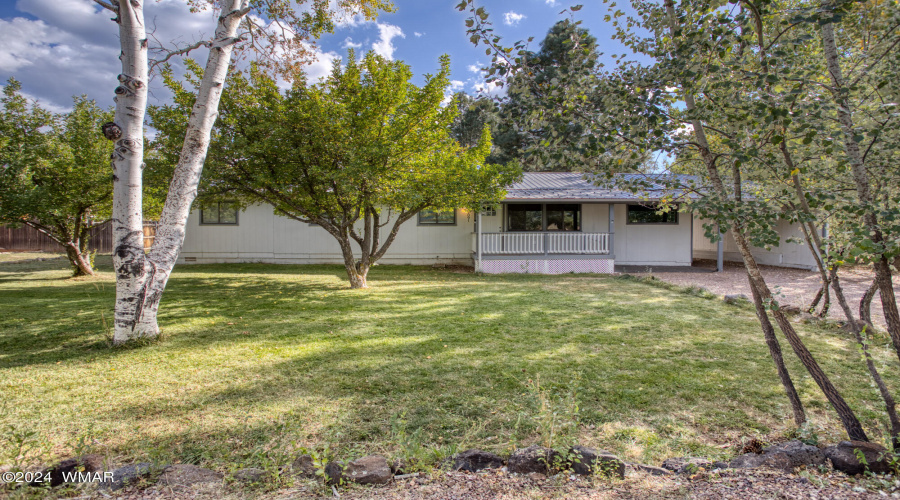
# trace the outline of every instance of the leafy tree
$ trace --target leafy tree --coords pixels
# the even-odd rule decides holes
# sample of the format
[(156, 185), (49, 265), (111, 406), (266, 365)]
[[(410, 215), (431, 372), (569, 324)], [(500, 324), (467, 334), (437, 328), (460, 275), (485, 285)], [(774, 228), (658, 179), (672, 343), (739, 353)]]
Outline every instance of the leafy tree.
[[(834, 150), (833, 119), (820, 91), (834, 69), (825, 70), (814, 43), (819, 28), (839, 20), (832, 5), (742, 1), (727, 9), (716, 3), (688, 0), (677, 5), (670, 0), (660, 6), (652, 2), (632, 1), (636, 15), (624, 19), (620, 11), (608, 16), (617, 28), (616, 38), (634, 51), (656, 62), (648, 65), (622, 60), (613, 71), (599, 73), (593, 92), (568, 98), (562, 90), (549, 93), (548, 100), (590, 123), (598, 133), (591, 149), (607, 162), (601, 163), (607, 174), (630, 163), (636, 165), (647, 150), (663, 151), (677, 159), (673, 170), (697, 175), (697, 183), (682, 186), (678, 178), (671, 183), (672, 195), (692, 189), (694, 197), (681, 199), (684, 205), (711, 221), (706, 234), (716, 240), (719, 230), (731, 229), (745, 264), (760, 323), (799, 423), (806, 417), (783, 363), (771, 322), (772, 318), (782, 331), (791, 346), (838, 413), (851, 439), (867, 440), (860, 422), (794, 330), (766, 283), (751, 252), (751, 246), (769, 247), (779, 244), (775, 224), (782, 218), (801, 222), (814, 243), (813, 251), (824, 251), (824, 246), (815, 239), (817, 217), (836, 208), (824, 197), (811, 196), (796, 178), (807, 167), (797, 168), (783, 149), (820, 142), (822, 165), (832, 165), (831, 179), (848, 161), (828, 161)], [(485, 10), (472, 7), (471, 35), (494, 48), (496, 71), (528, 75), (527, 59), (521, 42), (507, 49), (491, 31)], [(873, 79), (852, 90), (872, 97), (875, 82), (896, 81), (875, 63), (884, 59), (895, 42), (896, 24), (887, 21), (874, 39), (880, 46), (867, 65), (853, 58), (854, 66)], [(892, 398), (871, 361), (862, 338), (858, 336), (871, 375), (883, 397), (896, 441), (898, 425)], [(875, 231), (854, 231), (863, 250), (884, 255), (887, 245), (878, 242)], [(850, 218), (864, 215), (848, 201), (837, 210)], [(834, 83), (835, 95), (846, 96), (852, 89)], [(806, 122), (794, 120), (801, 107), (808, 114)], [(847, 183), (830, 185), (835, 192), (847, 192)], [(594, 119), (595, 99), (606, 113)], [(892, 108), (890, 104), (880, 123), (883, 131)], [(874, 204), (859, 197), (856, 204), (866, 209)], [(841, 135), (861, 141), (863, 136), (848, 134), (846, 124)], [(837, 100), (838, 115), (848, 108)], [(471, 2), (465, 1), (459, 7), (465, 10)], [(874, 245), (864, 243), (867, 234)]]
[[(152, 48), (161, 54), (157, 60), (151, 60), (142, 0), (93, 0), (96, 4), (114, 13), (113, 21), (118, 25), (122, 69), (115, 92), (116, 108), (114, 119), (103, 126), (104, 135), (115, 144), (112, 160), (114, 239), (113, 263), (116, 270), (116, 291), (114, 343), (119, 344), (138, 338), (152, 338), (158, 335), (157, 313), (164, 289), (183, 244), (185, 224), (196, 194), (220, 100), (235, 48), (257, 55), (260, 63), (284, 75), (291, 76), (297, 66), (309, 60), (310, 40), (334, 29), (334, 17), (347, 13), (360, 14), (371, 20), (382, 10), (392, 10), (392, 4), (382, 0), (293, 1), (289, 0), (184, 0), (194, 10), (212, 9), (218, 13), (214, 34), (191, 45), (169, 50)], [(146, 111), (150, 70), (174, 57), (202, 48), (208, 50), (207, 62), (172, 175), (153, 245), (148, 254), (144, 252), (142, 237), (142, 212), (144, 157), (143, 125)]]
[[(499, 124), (499, 109), (495, 101), (488, 97), (482, 96), (474, 98), (463, 92), (457, 92), (454, 97), (458, 113), (451, 126), (451, 136), (459, 142), (463, 147), (474, 147), (481, 139), (485, 126), (489, 127), (492, 137), (496, 134)], [(493, 161), (496, 158), (490, 157), (489, 160)], [(496, 145), (492, 150), (496, 152)]]
[(102, 110), (84, 96), (74, 98), (74, 108), (70, 113), (54, 114), (44, 109), (36, 102), (29, 103), (20, 92), (21, 84), (12, 78), (4, 88), (0, 106), (0, 222), (8, 224), (24, 224), (50, 237), (64, 248), (76, 276), (93, 275), (92, 256), (87, 250), (90, 230), (108, 222), (112, 204), (112, 191), (109, 157), (112, 147), (99, 131), (100, 125), (111, 118), (112, 112)]
[[(317, 224), (338, 241), (352, 288), (367, 288), (367, 272), (389, 249), (402, 224), (423, 210), (478, 209), (482, 202), (497, 202), (504, 196), (503, 188), (518, 177), (518, 167), (488, 164), (485, 160), (491, 148), (488, 127), (483, 128), (478, 143), (466, 149), (450, 136), (450, 128), (458, 114), (456, 106), (440, 106), (449, 83), (449, 58), (443, 56), (439, 73), (427, 76), (422, 88), (409, 83), (412, 73), (406, 64), (369, 53), (359, 62), (352, 51), (343, 70), (338, 64), (323, 84), (308, 85), (299, 78), (291, 90), (282, 94), (274, 81), (259, 70), (251, 70), (249, 78), (236, 74), (222, 102), (220, 123), (215, 134), (204, 189), (206, 196), (236, 198), (246, 203), (267, 203), (279, 214), (306, 223)], [(194, 96), (169, 75), (166, 81), (176, 94), (176, 105), (152, 109), (153, 125), (161, 131), (158, 141), (163, 159), (174, 155)]]
[[(507, 96), (501, 101), (498, 127), (495, 136), (496, 147), (492, 159), (497, 162), (520, 161), (526, 171), (583, 171), (593, 160), (584, 154), (586, 144), (593, 132), (583, 120), (576, 120), (566, 109), (554, 106), (561, 100), (546, 100), (549, 93), (565, 94), (567, 98), (588, 95), (595, 82), (595, 74), (598, 68), (597, 40), (576, 22), (567, 19), (556, 23), (541, 42), (538, 53), (526, 51), (519, 56), (527, 70), (510, 75), (506, 82)], [(581, 110), (598, 115), (603, 111), (598, 107), (591, 107), (594, 100)]]

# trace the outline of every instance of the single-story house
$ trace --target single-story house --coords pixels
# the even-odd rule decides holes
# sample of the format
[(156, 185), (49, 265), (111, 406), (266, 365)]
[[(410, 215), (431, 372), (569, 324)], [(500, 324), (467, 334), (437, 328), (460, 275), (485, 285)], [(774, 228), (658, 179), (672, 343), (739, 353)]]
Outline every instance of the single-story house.
[[(485, 207), (479, 214), (460, 209), (449, 212), (424, 211), (403, 225), (391, 247), (379, 262), (383, 264), (453, 264), (472, 265), (484, 273), (612, 273), (615, 265), (646, 266), (689, 266), (697, 258), (740, 260), (729, 234), (719, 245), (704, 238), (703, 222), (686, 212), (671, 211), (659, 214), (653, 206), (660, 199), (651, 195), (639, 196), (630, 192), (596, 185), (578, 173), (526, 173), (521, 181), (509, 187), (507, 196), (499, 206)], [(255, 205), (239, 212), (224, 203), (193, 211), (188, 221), (184, 246), (179, 261), (187, 263), (260, 262), (270, 263), (341, 264), (343, 260), (336, 240), (317, 225), (304, 223), (275, 214), (271, 206)], [(813, 269), (815, 263), (807, 247), (794, 243), (784, 243), (774, 250), (755, 249), (760, 263)], [(783, 223), (783, 240), (800, 234), (795, 226)]]

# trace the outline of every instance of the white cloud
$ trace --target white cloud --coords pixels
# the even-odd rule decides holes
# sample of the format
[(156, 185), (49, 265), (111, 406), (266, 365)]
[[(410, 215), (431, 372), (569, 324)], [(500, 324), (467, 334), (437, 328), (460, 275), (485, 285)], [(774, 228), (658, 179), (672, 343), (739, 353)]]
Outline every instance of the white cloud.
[(418, 31), (414, 32), (414, 36), (418, 38), (423, 36), (426, 34), (423, 32), (416, 32)]
[(550, 5), (551, 6), (556, 6), (557, 2), (557, 0), (546, 0), (546, 4)]
[(333, 69), (333, 66), (336, 61), (340, 61), (341, 57), (337, 53), (331, 52), (323, 52), (317, 49), (315, 52), (315, 60), (305, 65), (304, 68), (309, 82), (314, 83), (321, 80), (329, 75)]
[(13, 76), (22, 83), (24, 90), (32, 96), (39, 97), (45, 107), (67, 108), (71, 106), (71, 96), (86, 93), (104, 107), (112, 104), (113, 90), (117, 84), (116, 76), (122, 69), (116, 57), (118, 50), (112, 47), (88, 43), (41, 20), (31, 20), (23, 18), (15, 18), (11, 20), (0, 20), (0, 80), (4, 81)]
[(526, 18), (524, 14), (517, 13), (513, 11), (504, 13), (504, 23), (511, 26), (516, 25), (522, 20)]
[(454, 92), (463, 89), (465, 85), (465, 83), (461, 81), (457, 80), (452, 80), (449, 86), (449, 90)]
[(480, 73), (482, 70), (479, 64), (472, 64), (467, 66), (468, 71), (472, 72), (473, 73)]
[(344, 41), (342, 47), (346, 49), (350, 48), (355, 49), (362, 47), (363, 43), (355, 43), (353, 42), (351, 37), (347, 37)]
[(494, 95), (501, 94), (504, 90), (498, 82), (477, 82), (472, 85), (472, 90), (479, 94)]
[(372, 45), (372, 48), (375, 53), (384, 57), (389, 60), (393, 60), (393, 54), (396, 48), (392, 43), (393, 38), (397, 37), (406, 38), (400, 27), (394, 25), (383, 23), (376, 23), (379, 30), (379, 40)]
[[(26, 92), (39, 98), (45, 107), (70, 108), (72, 95), (86, 94), (102, 107), (113, 106), (113, 90), (118, 84), (115, 76), (122, 71), (119, 59), (118, 25), (110, 20), (112, 15), (89, 0), (18, 0), (15, 8), (39, 18), (35, 20), (20, 17), (0, 20), (0, 82), (12, 77), (21, 81)], [(164, 0), (160, 2), (148, 2), (145, 8), (145, 19), (151, 46), (155, 45), (155, 39), (171, 48), (175, 45), (183, 46), (200, 39), (204, 32), (210, 33), (214, 30), (216, 17), (209, 11), (192, 14), (184, 1)], [(150, 81), (150, 99), (153, 104), (169, 95), (158, 78)], [(205, 48), (190, 54), (193, 58), (202, 61), (206, 58)], [(173, 60), (177, 72), (180, 62)]]

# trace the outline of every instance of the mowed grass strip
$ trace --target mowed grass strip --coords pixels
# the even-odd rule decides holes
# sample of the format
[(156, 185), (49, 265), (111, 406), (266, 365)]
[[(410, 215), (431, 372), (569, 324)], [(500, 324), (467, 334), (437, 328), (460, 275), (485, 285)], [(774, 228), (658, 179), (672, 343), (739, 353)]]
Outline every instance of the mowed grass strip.
[[(435, 458), (472, 446), (502, 452), (539, 441), (559, 446), (572, 441), (609, 449), (630, 460), (655, 463), (667, 457), (689, 454), (725, 458), (741, 438), (785, 436), (792, 427), (791, 414), (752, 310), (631, 280), (602, 276), (482, 276), (428, 268), (381, 266), (372, 269), (369, 290), (350, 290), (338, 266), (194, 265), (177, 267), (168, 285), (160, 312), (163, 339), (140, 347), (110, 349), (107, 344), (115, 286), (108, 257), (98, 257), (99, 278), (71, 279), (66, 260), (0, 263), (0, 427), (18, 434), (33, 430), (43, 443), (41, 461), (90, 449), (111, 455), (116, 462), (143, 460), (197, 463), (218, 469), (279, 464), (303, 447), (349, 458), (366, 453)], [(800, 333), (874, 438), (883, 440), (884, 428), (880, 400), (868, 379), (858, 352), (843, 333), (802, 324)], [(785, 343), (788, 364), (820, 439), (834, 441), (843, 437), (838, 420)], [(898, 369), (883, 337), (872, 347), (885, 377), (897, 391)]]

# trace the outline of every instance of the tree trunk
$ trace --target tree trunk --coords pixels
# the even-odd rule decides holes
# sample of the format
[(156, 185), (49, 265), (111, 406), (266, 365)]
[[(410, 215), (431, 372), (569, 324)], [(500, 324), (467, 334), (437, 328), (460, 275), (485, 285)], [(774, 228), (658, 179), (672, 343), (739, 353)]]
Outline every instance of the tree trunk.
[[(822, 38), (827, 67), (832, 83), (831, 89), (837, 110), (838, 119), (843, 133), (845, 147), (851, 167), (860, 205), (864, 208), (863, 221), (872, 241), (877, 248), (883, 246), (884, 237), (876, 215), (867, 172), (856, 136), (851, 108), (841, 70), (839, 55), (834, 36), (833, 23), (827, 23), (822, 26)], [(892, 275), (887, 256), (882, 253), (874, 263), (874, 267), (887, 327), (899, 359), (900, 357), (900, 314), (893, 289)], [(827, 11), (829, 4), (823, 4)]]
[(197, 188), (229, 65), (238, 25), (248, 11), (247, 0), (219, 0), (221, 13), (196, 101), (189, 119), (184, 145), (170, 185), (153, 245), (148, 256), (144, 254), (142, 210), (143, 120), (146, 107), (148, 67), (147, 45), (141, 0), (132, 0), (119, 3), (120, 40), (122, 47), (123, 74), (119, 78), (121, 85), (117, 89), (115, 126), (105, 131), (108, 138), (117, 139), (113, 157), (114, 191), (113, 221), (114, 227), (114, 247), (113, 258), (117, 279), (114, 343), (120, 344), (133, 339), (158, 336), (157, 312), (162, 294), (184, 242), (185, 226)]
[(894, 450), (900, 450), (900, 419), (897, 414), (895, 400), (878, 372), (868, 348), (868, 344), (862, 333), (863, 326), (854, 319), (852, 311), (842, 289), (839, 278), (835, 276), (832, 280), (835, 295), (847, 318), (848, 324), (860, 347), (868, 370), (885, 404), (891, 427), (891, 442)]
[(871, 328), (874, 326), (871, 319), (871, 303), (875, 295), (878, 291), (878, 285), (877, 281), (873, 281), (872, 283), (866, 291), (860, 301), (859, 310), (860, 319)]
[(869, 441), (858, 419), (816, 361), (796, 332), (786, 315), (779, 309), (767, 286), (756, 262), (750, 251), (750, 246), (740, 229), (736, 227), (733, 231), (735, 241), (744, 260), (752, 286), (756, 287), (764, 303), (768, 303), (774, 306), (772, 313), (775, 320), (786, 337), (793, 350), (838, 414), (851, 440)]
[(368, 288), (367, 281), (368, 266), (362, 266), (356, 262), (353, 251), (349, 235), (345, 233), (340, 237), (336, 236), (341, 249), (345, 267), (350, 283), (352, 289), (357, 289)]
[[(851, 440), (869, 441), (857, 418), (817, 363), (794, 330), (792, 325), (783, 312), (776, 308), (772, 312), (778, 326), (787, 338), (792, 348), (839, 415)], [(744, 235), (740, 226), (736, 225), (732, 230), (734, 238), (744, 261), (752, 287), (756, 288), (763, 303), (776, 304), (756, 262), (750, 251), (750, 246)], [(716, 194), (726, 200), (728, 195), (717, 169), (715, 156), (711, 152), (703, 124), (700, 119), (694, 118), (691, 122), (699, 151)], [(677, 30), (677, 19), (673, 0), (665, 0), (664, 4), (668, 16), (670, 35), (675, 38)], [(690, 112), (697, 110), (693, 94), (689, 91), (685, 91), (684, 99), (686, 109)]]
[(762, 327), (767, 345), (771, 356), (776, 366), (777, 372), (782, 384), (791, 404), (795, 422), (798, 427), (802, 426), (806, 421), (806, 417), (802, 402), (794, 386), (786, 366), (784, 363), (782, 352), (773, 327), (771, 323), (759, 292), (751, 280), (750, 285), (751, 290), (756, 313)]
[(91, 276), (95, 275), (94, 271), (90, 263), (90, 257), (85, 254), (78, 243), (70, 241), (64, 247), (68, 258), (74, 269), (74, 276)]
[(147, 42), (143, 12), (143, 1), (121, 1), (118, 7), (119, 38), (122, 49), (121, 55), (122, 71), (118, 78), (120, 84), (115, 90), (116, 111), (113, 124), (104, 125), (104, 133), (108, 139), (115, 141), (112, 163), (114, 188), (113, 193), (113, 262), (116, 273), (116, 294), (114, 342), (120, 343), (132, 338), (157, 335), (158, 331), (154, 324), (148, 328), (141, 323), (149, 267), (143, 251), (142, 214), (143, 126), (147, 97), (148, 66), (147, 55)]

